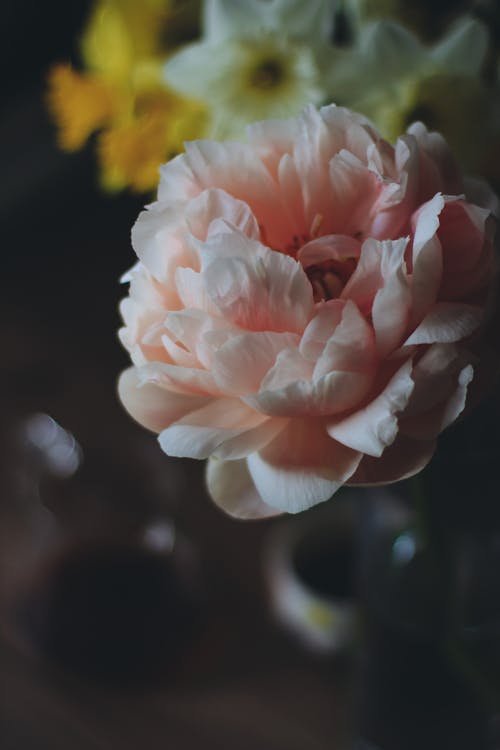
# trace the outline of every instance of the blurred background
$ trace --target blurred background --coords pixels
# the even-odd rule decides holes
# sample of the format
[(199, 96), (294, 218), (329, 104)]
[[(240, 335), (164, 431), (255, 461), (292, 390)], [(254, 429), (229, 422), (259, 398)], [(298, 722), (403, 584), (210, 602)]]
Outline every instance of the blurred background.
[[(201, 463), (165, 457), (152, 436), (133, 423), (116, 400), (116, 378), (129, 361), (115, 334), (119, 326), (118, 304), (124, 292), (118, 278), (135, 261), (129, 238), (131, 225), (150, 195), (129, 190), (101, 191), (93, 139), (71, 156), (56, 146), (56, 129), (47, 110), (47, 72), (54, 62), (79, 62), (79, 37), (92, 8), (91, 2), (3, 1), (0, 13), (0, 53), (3, 78), (0, 132), (2, 259), (0, 405), (0, 739), (2, 750), (138, 748), (285, 750), (326, 750), (375, 747), (384, 750), (495, 748), (496, 682), (500, 667), (500, 603), (496, 567), (500, 557), (497, 481), (499, 402), (494, 393), (469, 422), (449, 431), (430, 473), (436, 503), (436, 523), (441, 535), (451, 528), (461, 576), (454, 579), (453, 628), (442, 610), (449, 582), (434, 579), (413, 535), (408, 486), (381, 493), (348, 493), (332, 507), (319, 507), (300, 518), (241, 524), (218, 512), (205, 493)], [(443, 26), (440, 3), (421, 3), (425, 27), (434, 39)], [(325, 528), (335, 534), (335, 544), (325, 542)], [(445, 20), (456, 9), (442, 3)]]

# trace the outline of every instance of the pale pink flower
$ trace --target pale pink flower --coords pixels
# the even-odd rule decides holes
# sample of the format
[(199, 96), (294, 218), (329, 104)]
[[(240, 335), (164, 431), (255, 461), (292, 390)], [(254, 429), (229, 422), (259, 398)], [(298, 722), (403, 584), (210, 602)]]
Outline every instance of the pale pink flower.
[(119, 385), (120, 398), (134, 419), (158, 433), (161, 446), (168, 455), (208, 459), (207, 484), (214, 501), (231, 514), (249, 518), (303, 510), (332, 496), (341, 485), (388, 483), (417, 473), (432, 457), (437, 435), (463, 411), (476, 357), (473, 345), (484, 311), (493, 274), (494, 197), (484, 184), (465, 185), (443, 138), (417, 122), (391, 147), (363, 116), (331, 105), (318, 112), (312, 107), (295, 120), (259, 122), (248, 129), (248, 143), (195, 142), (186, 144), (186, 151), (162, 168), (157, 201), (141, 213), (131, 235), (140, 262), (129, 272), (130, 294), (120, 306), (125, 325), (120, 335), (135, 365), (122, 374)]

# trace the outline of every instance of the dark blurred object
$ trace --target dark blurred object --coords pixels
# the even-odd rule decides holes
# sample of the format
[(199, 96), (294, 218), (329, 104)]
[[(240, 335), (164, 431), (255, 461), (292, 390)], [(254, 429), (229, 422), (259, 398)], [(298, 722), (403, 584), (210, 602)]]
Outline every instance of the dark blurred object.
[(108, 544), (74, 547), (44, 565), (17, 608), (15, 619), (22, 636), (32, 642), (41, 653), (65, 667), (92, 677), (123, 681), (158, 676), (169, 677), (179, 666), (180, 659), (193, 634), (198, 612), (194, 565), (180, 539), (169, 550), (155, 550), (153, 546)]
[(358, 593), (358, 515), (357, 492), (345, 489), (341, 496), (331, 503), (320, 505), (305, 516), (283, 519), (269, 533), (264, 561), (271, 607), (278, 622), (296, 638), (301, 645), (325, 656), (344, 652), (354, 645), (358, 636), (357, 617)]
[(11, 639), (21, 647), (88, 676), (122, 680), (170, 673), (192, 633), (200, 602), (196, 555), (191, 545), (177, 533), (167, 515), (168, 497), (173, 505), (181, 488), (173, 473), (166, 493), (162, 473), (154, 470), (150, 457), (141, 453), (137, 445), (135, 473), (150, 478), (147, 492), (143, 494), (140, 510), (135, 511), (122, 502), (121, 519), (116, 507), (127, 493), (122, 482), (117, 482), (117, 475), (130, 485), (134, 478), (134, 471), (113, 473), (113, 459), (107, 451), (100, 466), (92, 466), (95, 456), (82, 465), (82, 452), (74, 437), (46, 414), (35, 414), (24, 419), (10, 435), (11, 460), (9, 496), (1, 501), (2, 523), (17, 534), (3, 541), (1, 557), (0, 619)]

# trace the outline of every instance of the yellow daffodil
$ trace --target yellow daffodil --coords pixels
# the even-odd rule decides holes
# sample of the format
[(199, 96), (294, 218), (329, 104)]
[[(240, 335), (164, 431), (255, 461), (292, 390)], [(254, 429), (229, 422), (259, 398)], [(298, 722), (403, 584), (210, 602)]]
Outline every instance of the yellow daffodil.
[(58, 125), (58, 139), (60, 147), (69, 151), (79, 150), (93, 131), (104, 126), (113, 119), (119, 108), (119, 98), (111, 86), (99, 76), (87, 74), (82, 74), (74, 70), (68, 65), (56, 65), (49, 71), (47, 104), (51, 113)]
[(97, 71), (116, 81), (128, 81), (132, 70), (139, 61), (159, 55), (161, 48), (161, 30), (164, 26), (168, 17), (169, 2), (165, 0), (101, 0), (95, 6), (81, 41), (82, 56), (84, 64), (88, 69)]
[(497, 85), (483, 82), (481, 74), (488, 49), (488, 31), (480, 21), (465, 16), (456, 22), (441, 40), (429, 47), (422, 44), (412, 32), (395, 22), (381, 21), (365, 25), (355, 46), (344, 59), (343, 76), (336, 89), (340, 92), (339, 102), (359, 110), (370, 117), (388, 140), (394, 140), (412, 121), (421, 120), (430, 128), (442, 132), (467, 170), (484, 174), (484, 161), (500, 131), (499, 104), (500, 92)]
[(184, 140), (195, 138), (203, 129), (206, 113), (199, 104), (173, 96), (164, 95), (161, 107), (157, 97), (152, 107), (146, 107), (142, 114), (104, 130), (98, 138), (98, 157), (101, 170), (101, 180), (104, 188), (111, 191), (121, 190), (125, 185), (138, 192), (146, 192), (154, 189), (158, 182), (160, 165), (182, 150)]
[(48, 79), (48, 105), (58, 127), (59, 146), (67, 150), (79, 150), (93, 132), (100, 131), (97, 142), (98, 158), (101, 171), (101, 183), (107, 190), (117, 190), (126, 187), (139, 191), (153, 190), (157, 183), (159, 165), (182, 149), (183, 140), (202, 136), (207, 120), (207, 114), (203, 106), (169, 90), (162, 78), (164, 58), (164, 31), (172, 19), (175, 31), (179, 19), (185, 19), (184, 6), (192, 5), (173, 0), (99, 0), (94, 7), (81, 40), (82, 61), (86, 70), (79, 72), (66, 65), (57, 65), (50, 71)]

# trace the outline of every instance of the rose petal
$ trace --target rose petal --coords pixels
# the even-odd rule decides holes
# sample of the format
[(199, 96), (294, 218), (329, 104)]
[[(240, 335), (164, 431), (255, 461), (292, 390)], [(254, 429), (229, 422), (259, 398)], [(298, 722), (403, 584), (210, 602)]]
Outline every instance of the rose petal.
[(155, 432), (160, 432), (173, 422), (190, 412), (194, 411), (207, 404), (210, 399), (196, 394), (190, 395), (170, 391), (156, 383), (143, 381), (138, 375), (137, 368), (129, 368), (122, 373), (118, 382), (118, 391), (120, 399), (131, 416), (143, 426)]
[(202, 459), (213, 455), (219, 458), (228, 459), (237, 459), (248, 455), (267, 443), (285, 426), (287, 420), (270, 420), (251, 410), (238, 399), (221, 398), (213, 400), (205, 406), (171, 425), (160, 434), (159, 441), (162, 448), (167, 455)]
[(459, 372), (457, 377), (456, 386), (452, 394), (447, 400), (436, 406), (428, 412), (412, 417), (405, 418), (400, 421), (401, 433), (418, 439), (425, 440), (436, 437), (459, 417), (465, 408), (467, 395), (468, 387), (473, 378), (473, 369), (469, 364)]
[(383, 280), (383, 285), (377, 292), (374, 299), (372, 310), (372, 317), (378, 356), (384, 357), (400, 345), (406, 332), (411, 311), (412, 294), (404, 260), (404, 255), (407, 244), (407, 238), (394, 241), (382, 241), (381, 273)]
[(299, 512), (328, 499), (352, 476), (361, 459), (361, 454), (350, 450), (330, 439), (318, 421), (292, 420), (287, 428), (260, 452), (250, 455), (247, 460), (250, 473), (257, 489), (265, 504), (282, 511), (294, 513)]
[(414, 385), (411, 375), (412, 363), (411, 358), (396, 372), (382, 392), (366, 406), (343, 419), (328, 424), (328, 434), (346, 446), (372, 456), (380, 457), (384, 451), (396, 438), (398, 431), (398, 414), (404, 410), (410, 398)]
[(275, 364), (278, 355), (284, 350), (297, 345), (298, 339), (297, 335), (286, 333), (262, 332), (256, 332), (230, 336), (214, 353), (212, 364), (212, 371), (219, 386), (228, 394), (243, 395), (258, 391), (263, 379)]
[(403, 480), (414, 475), (423, 469), (433, 456), (436, 446), (435, 440), (416, 440), (404, 435), (399, 435), (394, 443), (386, 449), (380, 458), (375, 458), (368, 455), (364, 456), (357, 470), (349, 480), (348, 485), (366, 485), (370, 486), (381, 485)]
[(420, 208), (413, 218), (414, 232), (412, 255), (412, 277), (413, 307), (412, 324), (418, 324), (436, 300), (441, 281), (443, 264), (441, 244), (437, 236), (437, 231), (439, 227), (439, 216), (444, 207), (445, 203), (443, 196), (437, 193), (430, 201)]
[(231, 516), (243, 519), (253, 519), (264, 518), (277, 515), (281, 512), (263, 503), (258, 493), (248, 470), (246, 460), (224, 461), (212, 458), (208, 460), (206, 470), (206, 479), (208, 490), (215, 503)]
[(404, 343), (407, 346), (425, 344), (458, 342), (468, 337), (480, 324), (483, 314), (482, 308), (456, 303), (448, 303), (444, 302), (436, 304)]
[(250, 330), (285, 331), (302, 333), (310, 318), (313, 308), (312, 288), (300, 264), (288, 256), (263, 248), (261, 253), (249, 244), (247, 260), (232, 258), (216, 260), (209, 264), (204, 273), (205, 282), (208, 294), (223, 316), (242, 328)]
[(198, 240), (206, 240), (210, 225), (215, 216), (219, 220), (223, 220), (249, 237), (258, 240), (260, 235), (258, 224), (247, 203), (236, 199), (223, 190), (216, 188), (208, 188), (187, 204), (185, 212), (186, 221), (190, 231)]

